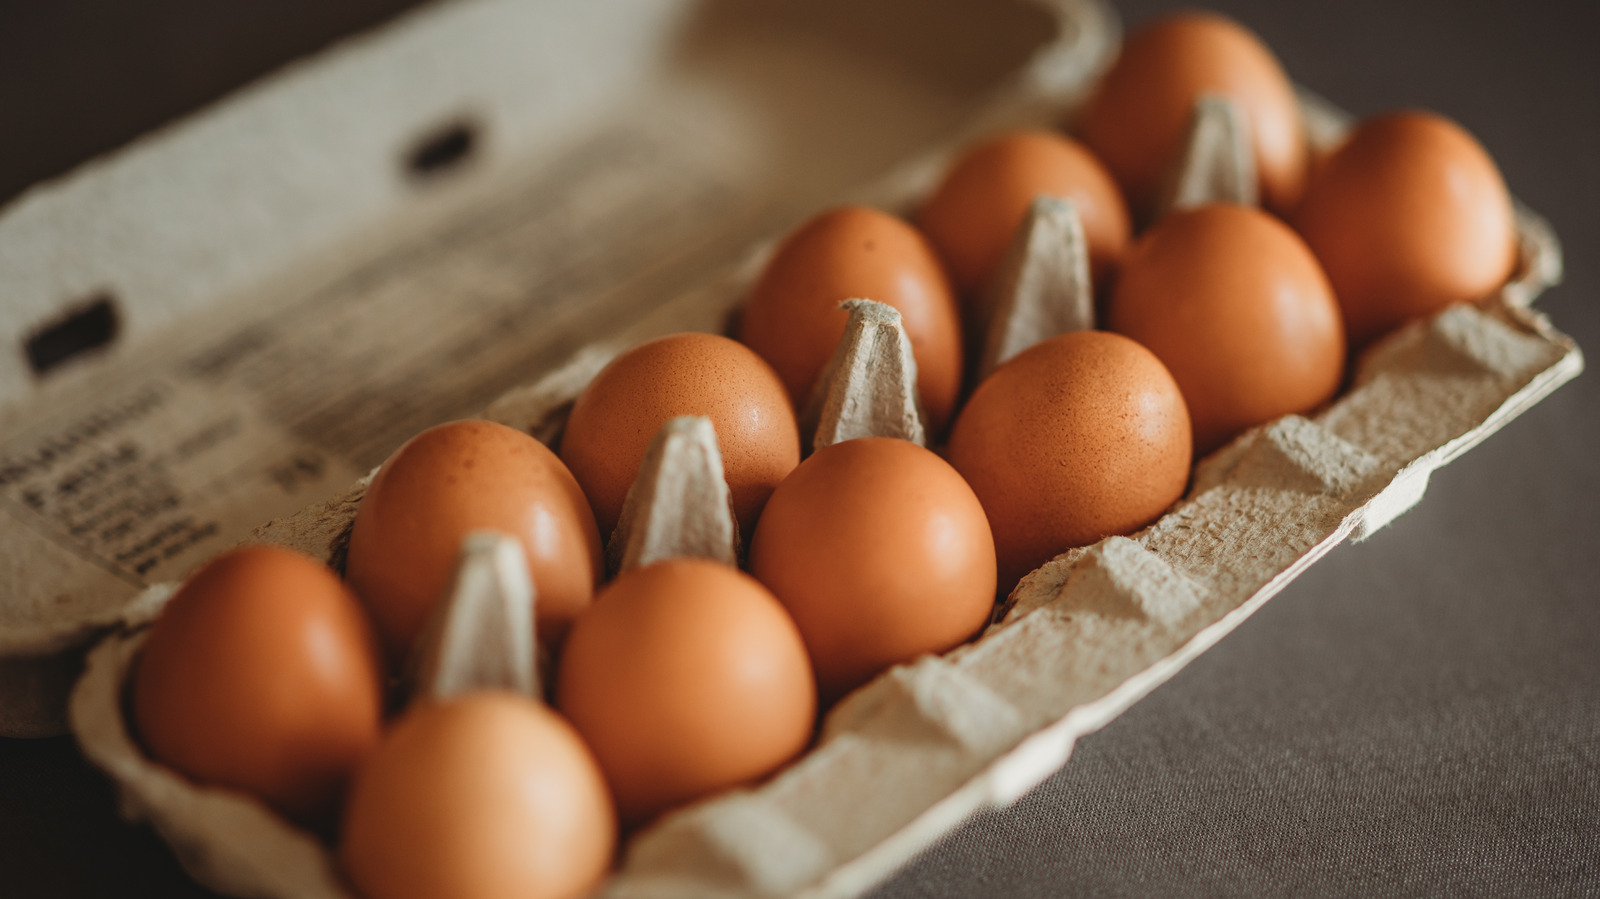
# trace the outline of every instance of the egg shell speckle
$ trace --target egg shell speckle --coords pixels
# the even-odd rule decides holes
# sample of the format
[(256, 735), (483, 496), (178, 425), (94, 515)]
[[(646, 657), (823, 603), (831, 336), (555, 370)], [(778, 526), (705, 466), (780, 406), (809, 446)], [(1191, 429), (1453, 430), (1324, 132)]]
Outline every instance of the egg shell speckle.
[(1320, 167), (1293, 222), (1324, 266), (1341, 305), (1351, 343), (1359, 347), (1411, 318), (1434, 312), (1453, 302), (1476, 300), (1494, 291), (1511, 276), (1517, 259), (1515, 221), (1510, 195), (1492, 158), (1470, 134), (1449, 120), (1430, 113), (1400, 112), (1365, 120)]
[(1126, 260), (1110, 309), (1110, 328), (1140, 342), (1162, 360), (1182, 390), (1192, 423), (1196, 453), (1207, 453), (1243, 430), (1286, 414), (1307, 412), (1332, 397), (1341, 383), (1346, 346), (1338, 304), (1316, 258), (1289, 226), (1257, 209), (1228, 205), (1213, 205), (1172, 213), (1143, 235)]
[(947, 456), (981, 501), (995, 536), (1001, 590), (1009, 590), (1021, 576), (1069, 548), (1090, 544), (1110, 535), (1130, 533), (1155, 519), (1182, 494), (1189, 475), (1191, 445), (1189, 417), (1177, 385), (1158, 358), (1129, 338), (1106, 332), (1080, 330), (1040, 342), (1000, 367), (976, 389), (952, 431)]
[(356, 775), (344, 820), (339, 856), (345, 871), (366, 899), (427, 899), (444, 896), (480, 899), (514, 896), (530, 899), (575, 899), (588, 894), (607, 872), (616, 841), (617, 825), (603, 778), (594, 760), (570, 725), (544, 706), (507, 692), (472, 693), (446, 702), (426, 701), (408, 710), (387, 735), (380, 749)]
[(537, 440), (515, 429), (488, 421), (467, 420), (442, 424), (417, 435), (393, 453), (376, 474), (358, 508), (350, 539), (345, 577), (373, 614), (395, 661), (408, 652), (435, 604), (441, 600), (455, 569), (464, 536), (477, 529), (499, 530), (522, 541), (537, 594), (536, 625), (540, 640), (553, 645), (560, 640), (571, 620), (591, 600), (603, 561), (599, 535), (584, 493), (558, 457)]
[(611, 583), (575, 625), (560, 662), (556, 702), (591, 747), (605, 773), (625, 824), (642, 824), (670, 807), (764, 777), (800, 753), (810, 740), (816, 708), (816, 688), (801, 637), (786, 611), (763, 585), (732, 567), (697, 559), (674, 559), (625, 572)]
[(793, 615), (807, 645), (823, 696), (839, 697), (891, 665), (952, 648), (973, 636), (989, 619), (997, 584), (993, 541), (983, 508), (959, 474), (933, 452), (900, 439), (866, 437), (833, 444), (814, 453), (777, 489), (751, 546), (750, 572), (768, 586)]

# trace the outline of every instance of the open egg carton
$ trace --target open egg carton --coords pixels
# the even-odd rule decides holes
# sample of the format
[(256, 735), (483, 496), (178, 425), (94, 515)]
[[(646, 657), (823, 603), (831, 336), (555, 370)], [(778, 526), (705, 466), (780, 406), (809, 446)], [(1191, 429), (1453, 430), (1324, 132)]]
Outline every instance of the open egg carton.
[[(1369, 536), (1423, 497), (1429, 475), (1582, 370), (1582, 354), (1529, 304), (1561, 275), (1560, 245), (1535, 214), (1518, 209), (1521, 262), (1511, 282), (1477, 304), (1456, 306), (1386, 337), (1356, 360), (1343, 393), (1314, 415), (1286, 417), (1247, 433), (1197, 463), (1188, 493), (1159, 520), (1138, 533), (1067, 552), (1024, 578), (980, 638), (953, 651), (892, 669), (833, 707), (810, 751), (766, 782), (675, 811), (631, 838), (603, 894), (665, 896), (853, 895), (869, 887), (980, 807), (1010, 803), (1065, 763), (1077, 738), (1105, 724), (1207, 649), (1335, 544)], [(348, 896), (327, 848), (245, 796), (195, 786), (147, 759), (129, 732), (120, 698), (147, 626), (173, 591), (167, 583), (92, 601), (65, 600), (55, 616), (30, 608), (0, 646), (1, 664), (34, 677), (7, 681), (10, 720), (48, 719), (51, 691), (73, 674), (85, 641), (100, 638), (72, 697), (71, 724), (87, 755), (118, 782), (126, 815), (154, 823), (197, 880), (240, 896)], [(939, 138), (913, 141), (914, 157), (859, 190), (845, 176), (793, 208), (802, 215), (843, 197), (903, 212), (914, 207), (961, 145), (997, 127), (1066, 122), (1117, 46), (1115, 17), (1094, 0), (1049, 0), (1018, 14), (1019, 29), (1043, 11), (1051, 38), (1031, 47), (1021, 68), (956, 119), (932, 112)], [(709, 279), (701, 267), (637, 319), (619, 328), (613, 314), (570, 325), (580, 313), (557, 310), (544, 321), (560, 337), (570, 327), (590, 344), (543, 376), (489, 401), (482, 415), (555, 444), (573, 399), (615, 353), (655, 333), (723, 327), (769, 253), (770, 242), (728, 263)], [(441, 65), (444, 45), (486, 40), (518, 16), (543, 26), (534, 14), (469, 1), (439, 7), (267, 85), (189, 126), (190, 132), (242, 125), (322, 80), (370, 89), (401, 63)], [(1082, 264), (1029, 252), (1027, 231), (1018, 240), (1000, 320), (987, 348), (991, 361), (1011, 355), (1039, 331), (1083, 326), (1087, 291), (1059, 288)], [(302, 468), (304, 491), (327, 497), (258, 528), (253, 538), (291, 546), (338, 567), (372, 457)], [(1173, 202), (1242, 195), (1253, 181), (1226, 107), (1198, 115)], [(851, 378), (851, 359), (909, 359), (893, 328), (860, 306), (834, 383), (857, 399), (874, 388), (877, 427), (899, 415), (907, 436), (917, 436), (915, 409), (903, 389), (915, 376)], [(387, 232), (386, 244), (490, 206), (504, 173), (490, 160), (486, 188), (371, 204), (368, 213), (423, 208), (419, 225)], [(502, 586), (479, 594), (505, 598), (504, 553), (487, 543), (468, 553), (463, 568)], [(1307, 94), (1302, 104), (1313, 144), (1334, 142), (1346, 124), (1337, 112)], [(151, 571), (172, 574), (246, 534), (238, 531), (186, 546)], [(285, 249), (308, 272), (340, 268), (339, 251)], [(818, 416), (841, 437), (851, 424), (840, 397), (819, 396)], [(196, 290), (194, 307), (239, 272), (216, 264)], [(740, 166), (749, 146), (705, 147), (717, 165)], [(423, 148), (445, 154), (473, 132), (447, 129)], [(1046, 203), (1028, 228), (1072, 231)], [(716, 121), (716, 102), (691, 91), (683, 107)], [(16, 214), (0, 221), (0, 251), (16, 242)], [(745, 13), (721, 9), (706, 32), (716, 32)], [(147, 155), (184, 150), (182, 131)], [(532, 648), (519, 644), (491, 657), (526, 659)], [(126, 165), (89, 176), (131, 178)], [(507, 69), (484, 63), (487, 78), (515, 74)], [(447, 415), (401, 423), (414, 431)], [(423, 338), (399, 324), (394, 340)], [(368, 365), (394, 346), (377, 341)], [(684, 200), (712, 206), (726, 197)]]

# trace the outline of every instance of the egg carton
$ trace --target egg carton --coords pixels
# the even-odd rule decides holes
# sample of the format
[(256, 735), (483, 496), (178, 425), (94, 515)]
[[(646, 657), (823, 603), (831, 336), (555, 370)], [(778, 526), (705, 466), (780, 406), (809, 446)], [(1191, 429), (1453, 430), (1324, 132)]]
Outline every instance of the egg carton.
[[(730, 793), (670, 814), (629, 841), (621, 868), (603, 889), (612, 896), (853, 895), (869, 887), (975, 810), (1012, 801), (1066, 762), (1076, 738), (1103, 725), (1214, 643), (1340, 540), (1365, 538), (1420, 499), (1431, 473), (1582, 370), (1580, 351), (1528, 305), (1561, 275), (1559, 244), (1542, 220), (1518, 208), (1521, 265), (1512, 281), (1478, 304), (1458, 306), (1397, 332), (1362, 355), (1341, 397), (1313, 415), (1287, 417), (1249, 432), (1197, 464), (1190, 490), (1162, 519), (1139, 533), (1070, 551), (1024, 578), (979, 641), (896, 668), (849, 696), (829, 713), (817, 743), (805, 756), (760, 787)], [(152, 821), (198, 880), (235, 896), (345, 895), (326, 849), (246, 796), (194, 786), (145, 758), (128, 733), (119, 699), (145, 631), (172, 589), (159, 584), (131, 598), (36, 630), (0, 628), (18, 646), (0, 664), (22, 673), (2, 679), (14, 708), (50, 714), (47, 683), (70, 682), (83, 639), (111, 630), (90, 656), (71, 709), (74, 728), (87, 755), (116, 779), (126, 815)], [(1117, 39), (1114, 19), (1098, 3), (1062, 0), (1044, 5), (1060, 24), (1059, 38), (958, 140), (918, 157), (854, 198), (903, 210), (928, 190), (965, 139), (1000, 125), (1056, 122), (1087, 84)], [(769, 244), (709, 282), (664, 304), (650, 320), (580, 352), (552, 374), (495, 400), (483, 416), (556, 442), (572, 399), (608, 360), (643, 336), (725, 322), (772, 248)], [(1179, 185), (1210, 198), (1250, 189), (1230, 111), (1224, 106), (1198, 115)], [(341, 567), (348, 528), (366, 485), (364, 479), (345, 492), (259, 529), (256, 538), (289, 545)], [(1082, 326), (1084, 290), (1069, 285), (1064, 297), (1046, 301), (1021, 286), (1036, 269), (1071, 270), (1073, 262), (1021, 251), (998, 302), (1059, 313), (1043, 330)], [(1307, 127), (1319, 145), (1335, 139), (1346, 120), (1333, 109), (1305, 94)], [(990, 365), (1037, 336), (1030, 324), (1021, 336), (990, 336)], [(1071, 218), (1045, 205), (1029, 228), (1071, 232)], [(912, 430), (904, 391), (880, 395)]]
[[(1430, 474), (1581, 370), (1582, 354), (1527, 303), (1559, 274), (1559, 249), (1546, 226), (1519, 210), (1520, 264), (1516, 277), (1493, 296), (1403, 328), (1361, 355), (1347, 390), (1324, 409), (1258, 426), (1198, 463), (1187, 496), (1144, 531), (1068, 551), (1022, 579), (980, 639), (943, 655), (896, 667), (844, 699), (827, 715), (815, 747), (764, 784), (727, 793), (672, 813), (629, 840), (621, 867), (601, 891), (608, 896), (848, 896), (867, 889), (976, 810), (1012, 802), (1066, 762), (1076, 739), (1111, 720), (1236, 626), (1321, 555), (1345, 539), (1364, 539), (1420, 499)], [(109, 637), (93, 654), (74, 701), (74, 726), (89, 757), (112, 773), (138, 814), (153, 819), (201, 881), (236, 895), (344, 895), (327, 850), (250, 799), (188, 784), (142, 756), (127, 734), (118, 700), (143, 632)], [(657, 435), (607, 552), (611, 570), (685, 554), (735, 561), (739, 548), (713, 434), (705, 420), (677, 419)], [(803, 419), (816, 447), (873, 432), (924, 442), (909, 343), (892, 308), (856, 299), (845, 335)], [(998, 288), (986, 364), (997, 364), (1046, 334), (1089, 326), (1086, 255), (1071, 207), (1041, 200), (1020, 230)], [(558, 371), (491, 404), (485, 417), (556, 442), (575, 396), (622, 345), (589, 347)], [(344, 494), (257, 530), (258, 539), (286, 545), (339, 565), (366, 479)], [(1218, 166), (1236, 171), (1242, 139), (1214, 137), (1220, 109), (1199, 113), (1174, 204), (1207, 201), (1241, 182), (1216, 177)], [(699, 296), (718, 312), (734, 312), (769, 246)], [(1312, 101), (1305, 111), (1331, 140), (1339, 120)], [(493, 647), (505, 626), (470, 630)], [(167, 591), (157, 587), (141, 606), (154, 613)]]
[[(1291, 415), (1249, 432), (1199, 463), (1188, 495), (1152, 526), (1067, 552), (1022, 579), (981, 638), (952, 652), (896, 667), (846, 698), (827, 715), (816, 747), (770, 780), (672, 813), (630, 840), (622, 867), (602, 891), (612, 896), (840, 896), (861, 893), (976, 809), (1010, 803), (1066, 762), (1076, 738), (1102, 726), (1227, 633), (1316, 559), (1346, 538), (1363, 539), (1421, 498), (1429, 474), (1581, 369), (1579, 351), (1521, 303), (1554, 247), (1526, 226), (1522, 274), (1479, 306), (1458, 306), (1388, 337), (1362, 357), (1350, 389), (1314, 417)], [(138, 626), (96, 647), (74, 696), (72, 723), (86, 754), (116, 780), (131, 814), (154, 821), (193, 875), (216, 890), (247, 896), (346, 896), (335, 865), (316, 837), (288, 825), (253, 798), (189, 783), (146, 757), (129, 735), (120, 700), (146, 631)], [(469, 536), (451, 598), (442, 604), (409, 676), (434, 696), (491, 684), (538, 696), (528, 576), (514, 540)], [(668, 421), (652, 445), (606, 552), (611, 571), (685, 554), (736, 562), (738, 542), (714, 434), (705, 418)], [(815, 447), (868, 434), (894, 433), (923, 442), (909, 342), (892, 308), (851, 300), (851, 321), (813, 403)], [(496, 403), (487, 417), (556, 439), (573, 398), (614, 352), (592, 347), (555, 374)], [(338, 567), (367, 479), (345, 494), (259, 529), (258, 538), (311, 553)], [(142, 597), (140, 618), (152, 620), (173, 588), (164, 585)], [(1405, 411), (1403, 430), (1390, 416)]]

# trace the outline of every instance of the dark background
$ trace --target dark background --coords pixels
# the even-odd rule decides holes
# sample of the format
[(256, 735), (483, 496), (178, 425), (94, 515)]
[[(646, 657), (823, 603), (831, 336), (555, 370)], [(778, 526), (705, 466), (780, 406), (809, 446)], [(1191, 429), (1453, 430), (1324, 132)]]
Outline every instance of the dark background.
[[(1366, 544), (1339, 547), (1238, 630), (1106, 729), (1081, 741), (1070, 764), (1010, 810), (980, 815), (875, 893), (879, 897), (1203, 894), (1597, 895), (1600, 884), (1600, 388), (1588, 373), (1435, 476), (1424, 502)], [(1553, 222), (1566, 247), (1566, 279), (1539, 306), (1590, 351), (1600, 346), (1600, 3), (1223, 1), (1211, 3), (1257, 30), (1298, 80), (1359, 115), (1404, 105), (1439, 110), (1469, 127), (1497, 158), (1514, 193)], [(34, 181), (56, 175), (333, 40), (381, 22), (411, 3), (377, 0), (217, 3), (212, 0), (0, 2), (0, 204)], [(150, 830), (120, 823), (109, 786), (62, 740), (0, 742), (0, 892), (8, 896), (201, 895)], [(1117, 2), (1130, 25), (1174, 4), (1157, 0)]]

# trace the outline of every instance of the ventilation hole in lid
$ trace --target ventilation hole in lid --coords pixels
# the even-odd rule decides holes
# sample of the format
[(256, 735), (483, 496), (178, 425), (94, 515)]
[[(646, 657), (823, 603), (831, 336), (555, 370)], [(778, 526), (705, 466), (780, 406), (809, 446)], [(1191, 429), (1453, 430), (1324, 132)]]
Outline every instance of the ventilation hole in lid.
[(26, 338), (24, 348), (30, 369), (40, 377), (74, 359), (104, 348), (115, 339), (120, 329), (120, 316), (111, 295), (102, 292), (71, 308), (59, 319), (45, 325)]
[(432, 180), (447, 173), (458, 170), (471, 159), (478, 144), (478, 125), (466, 120), (458, 120), (429, 132), (406, 152), (404, 162), (406, 173), (414, 180)]

